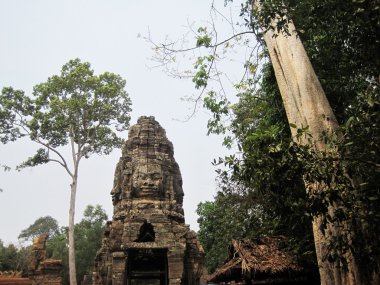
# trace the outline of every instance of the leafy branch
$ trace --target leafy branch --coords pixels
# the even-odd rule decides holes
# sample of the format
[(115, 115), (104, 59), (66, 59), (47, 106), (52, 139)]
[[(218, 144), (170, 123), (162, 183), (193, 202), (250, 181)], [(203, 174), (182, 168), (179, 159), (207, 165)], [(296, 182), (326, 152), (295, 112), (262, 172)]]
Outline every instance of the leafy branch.
[[(192, 102), (193, 106), (190, 114), (186, 117), (185, 121), (191, 119), (202, 105), (207, 108), (208, 104), (200, 104), (205, 98), (216, 95), (222, 101), (228, 100), (229, 95), (225, 86), (228, 85), (231, 89), (235, 85), (243, 86), (242, 82), (248, 80), (252, 76), (257, 77), (259, 68), (259, 63), (248, 63), (254, 60), (254, 53), (260, 53), (261, 46), (257, 41), (251, 47), (252, 35), (257, 33), (248, 26), (244, 24), (236, 24), (233, 19), (226, 16), (218, 10), (213, 1), (210, 11), (210, 21), (209, 25), (193, 29), (192, 25), (187, 26), (189, 31), (182, 39), (174, 41), (166, 39), (164, 43), (157, 43), (151, 38), (150, 31), (145, 39), (152, 47), (154, 54), (151, 60), (158, 63), (154, 68), (160, 67), (170, 76), (181, 79), (191, 79), (199, 93), (188, 97), (188, 101)], [(244, 67), (244, 71), (237, 85), (229, 77), (227, 73), (220, 71), (220, 66), (226, 64), (227, 54), (234, 51), (235, 46), (239, 46), (241, 50), (240, 56), (246, 57)], [(229, 34), (223, 35), (223, 39), (219, 40), (222, 36), (219, 35), (217, 26), (221, 23), (216, 21), (220, 18), (229, 25), (225, 31), (230, 27)], [(192, 60), (193, 69), (186, 69), (182, 70), (179, 68), (180, 64), (186, 65), (185, 59)], [(189, 35), (194, 35), (193, 46), (187, 47)], [(250, 50), (244, 54), (243, 50)]]

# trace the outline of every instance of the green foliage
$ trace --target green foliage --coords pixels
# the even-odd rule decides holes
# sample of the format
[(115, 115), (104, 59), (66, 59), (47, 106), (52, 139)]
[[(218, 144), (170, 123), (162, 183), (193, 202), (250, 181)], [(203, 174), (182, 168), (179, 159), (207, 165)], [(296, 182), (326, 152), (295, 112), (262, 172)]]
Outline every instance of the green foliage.
[(270, 65), (266, 65), (263, 70), (263, 82), (262, 89), (253, 96), (249, 93), (239, 94), (240, 102), (234, 106), (235, 117), (231, 125), (238, 147), (242, 154), (239, 159), (227, 158), (221, 161), (232, 170), (231, 175), (225, 171), (221, 173), (224, 177), (224, 181), (232, 180), (244, 184), (255, 198), (252, 205), (260, 205), (266, 218), (262, 226), (262, 233), (268, 235), (286, 235), (290, 241), (290, 245), (297, 255), (312, 267), (314, 255), (314, 247), (311, 226), (311, 220), (307, 206), (307, 198), (302, 177), (303, 171), (303, 165), (299, 158), (298, 153), (304, 149), (294, 143), (290, 136), (285, 114)]
[(4, 87), (1, 94), (0, 99), (0, 140), (2, 143), (6, 143), (10, 141), (14, 141), (19, 138), (25, 135), (24, 132), (23, 127), (26, 123), (25, 119), (21, 119), (20, 114), (22, 117), (25, 113), (26, 116), (30, 115), (33, 110), (30, 98), (25, 96), (24, 92), (20, 90), (15, 90), (11, 87)]
[(17, 170), (20, 170), (27, 167), (32, 167), (47, 163), (50, 161), (49, 157), (49, 153), (46, 149), (40, 148), (39, 148), (34, 156), (30, 157), (25, 161), (16, 167)]
[(55, 259), (59, 259), (63, 261), (63, 268), (62, 272), (63, 284), (69, 284), (69, 277), (68, 254), (68, 229), (67, 227), (63, 227), (60, 229), (60, 233), (47, 240), (46, 245), (47, 257)]
[[(339, 121), (342, 125), (349, 117), (348, 110), (355, 101), (357, 96), (368, 87), (367, 79), (378, 78), (380, 69), (380, 60), (378, 54), (380, 47), (380, 40), (377, 32), (380, 27), (379, 16), (380, 18), (379, 1), (336, 1), (327, 0), (323, 1), (312, 1), (307, 5), (295, 5), (290, 16), (294, 18), (297, 28), (304, 30), (301, 38), (328, 98)], [(359, 13), (358, 9), (365, 9)]]
[[(129, 114), (131, 102), (127, 93), (124, 89), (126, 81), (118, 75), (108, 72), (95, 76), (88, 61), (83, 63), (78, 59), (74, 59), (63, 65), (60, 75), (51, 76), (46, 82), (34, 86), (33, 91), (34, 99), (27, 97), (22, 90), (15, 90), (11, 87), (3, 87), (0, 99), (0, 141), (4, 143), (26, 136), (41, 147), (36, 153), (18, 166), (17, 168), (31, 167), (50, 162), (54, 162), (60, 164), (72, 179), (69, 218), (69, 233), (70, 243), (74, 238), (74, 224), (75, 202), (79, 165), (82, 158), (88, 158), (94, 154), (108, 154), (116, 147), (120, 147), (123, 140), (115, 133), (128, 129), (130, 118)], [(62, 150), (63, 146), (68, 146), (71, 153), (72, 164), (68, 163), (63, 154)], [(72, 245), (69, 249), (70, 253), (70, 267), (75, 273), (75, 264), (74, 253), (75, 249)], [(71, 282), (76, 283), (75, 276), (71, 275)]]
[(200, 27), (198, 30), (198, 34), (196, 37), (196, 47), (200, 47), (202, 46), (206, 47), (210, 47), (211, 45), (212, 38), (211, 37), (207, 32), (207, 27)]
[(220, 100), (216, 95), (214, 91), (210, 91), (204, 98), (203, 105), (204, 107), (212, 112), (213, 118), (208, 120), (207, 129), (208, 127), (208, 134), (212, 133), (219, 134), (224, 134), (226, 130), (226, 129), (221, 122), (222, 118), (228, 114), (229, 112), (229, 104), (228, 99), (224, 98)]
[(17, 266), (17, 259), (15, 258), (17, 255), (17, 248), (12, 244), (6, 247), (2, 244), (4, 243), (2, 241), (0, 244), (0, 255), (1, 259), (0, 260), (1, 270), (16, 270)]
[[(245, 88), (246, 91), (239, 94), (239, 102), (231, 107), (234, 115), (227, 126), (231, 134), (225, 139), (224, 143), (228, 148), (233, 144), (238, 148), (239, 152), (217, 160), (213, 163), (222, 167), (216, 171), (219, 173), (219, 191), (213, 202), (201, 203), (198, 207), (199, 223), (200, 227), (199, 236), (206, 253), (206, 263), (210, 271), (221, 265), (226, 257), (228, 244), (233, 239), (266, 235), (286, 235), (290, 241), (290, 249), (294, 251), (308, 268), (316, 270), (314, 247), (311, 226), (311, 217), (308, 210), (307, 198), (302, 177), (304, 167), (297, 152), (303, 151), (291, 138), (280, 96), (276, 86), (273, 71), (268, 63), (262, 70), (263, 81), (262, 88), (255, 93), (250, 88)], [(223, 113), (223, 103), (217, 101), (205, 106), (213, 112), (215, 123), (220, 123)], [(220, 133), (214, 128), (208, 128), (211, 133)]]
[[(84, 274), (91, 271), (96, 253), (100, 248), (104, 230), (105, 223), (107, 220), (107, 215), (104, 209), (99, 205), (94, 206), (88, 205), (84, 211), (82, 220), (75, 225), (75, 238), (77, 266), (77, 279), (82, 281)], [(64, 284), (69, 284), (68, 257), (68, 227), (59, 228), (56, 220), (48, 215), (37, 219), (34, 223), (20, 233), (19, 238), (29, 241), (40, 234), (49, 233), (50, 236), (46, 243), (47, 256), (50, 258), (63, 260), (63, 276)], [(31, 246), (17, 248), (12, 244), (5, 246), (0, 239), (0, 271), (21, 271), (26, 275)]]
[[(329, 244), (329, 255), (325, 257), (332, 261), (339, 261), (343, 264), (347, 264), (342, 256), (348, 249), (352, 250), (354, 255), (365, 264), (370, 277), (371, 272), (379, 270), (378, 256), (380, 255), (378, 238), (380, 226), (380, 188), (378, 184), (380, 177), (380, 149), (379, 145), (380, 131), (379, 125), (380, 121), (378, 114), (380, 110), (380, 91), (378, 82), (372, 81), (365, 92), (358, 94), (347, 111), (351, 116), (340, 129), (337, 135), (326, 137), (326, 142), (336, 148), (339, 155), (324, 153), (307, 152), (302, 154), (305, 167), (305, 177), (312, 183), (323, 183), (324, 191), (309, 190), (309, 206), (312, 214), (322, 216), (324, 223), (323, 232), (328, 231), (328, 224), (341, 229), (342, 235), (338, 236), (330, 233), (333, 237)], [(339, 202), (339, 207), (335, 207), (333, 211), (327, 211), (327, 206)]]
[(114, 147), (120, 147), (122, 140), (116, 135), (115, 131), (124, 131), (129, 125), (130, 100), (124, 88), (126, 82), (118, 75), (108, 72), (95, 76), (90, 64), (86, 62), (82, 63), (79, 59), (68, 61), (62, 68), (61, 74), (50, 77), (46, 82), (36, 85), (33, 90), (34, 99), (25, 96), (23, 91), (14, 89), (10, 87), (4, 87), (0, 97), (0, 138), (3, 143), (15, 140), (23, 136), (28, 136), (31, 140), (40, 144), (43, 148), (39, 149), (36, 154), (20, 165), (20, 168), (34, 166), (51, 161), (60, 162), (63, 166), (67, 167), (66, 163), (60, 154), (57, 160), (51, 156), (57, 153), (57, 148), (71, 143), (77, 146), (78, 161), (83, 157), (87, 158), (92, 154), (109, 154)]
[(78, 280), (82, 280), (85, 273), (91, 272), (96, 252), (100, 249), (103, 236), (104, 229), (105, 223), (107, 220), (107, 216), (104, 210), (98, 205), (94, 206), (88, 205), (84, 212), (84, 217), (80, 223), (76, 225), (75, 231), (76, 241), (76, 252), (78, 269), (77, 272), (77, 276)]
[(28, 270), (28, 262), (31, 250), (31, 247), (17, 247), (13, 244), (10, 244), (6, 247), (0, 239), (0, 271), (21, 271), (22, 275), (26, 277)]
[(95, 224), (103, 224), (108, 218), (106, 213), (99, 204), (95, 206), (89, 205), (85, 208), (83, 215), (84, 217), (82, 221), (83, 223), (87, 223), (88, 225)]
[[(246, 1), (242, 6), (241, 15), (246, 19), (247, 27), (254, 30), (259, 41), (263, 43), (262, 35), (264, 31), (261, 27), (268, 29), (274, 29), (279, 33), (291, 34), (296, 31), (288, 31), (288, 20), (294, 21), (298, 33), (304, 45), (308, 55), (322, 85), (339, 123), (342, 124), (347, 120), (346, 111), (359, 93), (366, 88), (368, 79), (379, 79), (380, 61), (378, 54), (380, 47), (380, 39), (377, 31), (380, 27), (380, 1), (363, 0), (324, 0), (320, 1), (312, 0), (297, 1), (293, 0), (271, 0), (269, 1), (259, 1), (262, 9), (252, 11), (251, 1)], [(272, 19), (276, 19), (276, 27), (272, 23)]]
[[(82, 280), (84, 275), (85, 274), (91, 271), (96, 253), (100, 249), (105, 223), (107, 220), (107, 216), (104, 209), (99, 205), (94, 206), (88, 205), (84, 211), (82, 220), (75, 225), (75, 240), (77, 269), (77, 280)], [(68, 228), (62, 228), (59, 234), (54, 236), (47, 241), (47, 250), (48, 254), (51, 258), (62, 259), (64, 266), (63, 274), (64, 284), (69, 284), (68, 265)]]
[(53, 237), (58, 234), (59, 234), (59, 230), (58, 223), (55, 219), (50, 216), (44, 216), (46, 217), (41, 217), (37, 219), (34, 223), (27, 228), (23, 230), (17, 238), (22, 239), (26, 241), (31, 241), (36, 237), (42, 234), (47, 234), (50, 236), (48, 237)]
[(210, 64), (214, 61), (214, 56), (212, 55), (202, 57), (198, 57), (194, 65), (194, 69), (196, 69), (197, 70), (192, 80), (195, 84), (196, 89), (205, 88), (207, 87), (207, 83), (209, 78), (209, 68)]
[[(271, 0), (261, 2), (261, 10), (254, 10), (251, 1), (244, 1), (241, 6), (241, 16), (247, 29), (255, 33), (259, 42), (263, 43), (261, 26), (289, 35), (295, 32), (288, 29), (289, 19), (294, 22), (311, 61), (341, 127), (336, 133), (321, 139), (337, 152), (321, 153), (293, 143), (272, 68), (261, 61), (269, 58), (263, 52), (258, 58), (258, 62), (247, 60), (243, 66), (251, 76), (235, 85), (239, 92), (239, 103), (230, 108), (233, 112), (232, 120), (226, 121), (232, 115), (224, 110), (224, 98), (206, 97), (204, 106), (213, 113), (208, 125), (210, 133), (222, 134), (227, 130), (232, 133), (226, 136), (224, 143), (227, 147), (236, 146), (239, 152), (218, 160), (226, 169), (219, 170), (222, 192), (241, 193), (228, 186), (232, 183), (243, 185), (254, 198), (252, 205), (260, 205), (264, 218), (262, 228), (264, 234), (284, 234), (291, 238), (295, 251), (305, 257), (313, 255), (310, 216), (321, 216), (324, 221), (321, 231), (328, 231), (327, 223), (342, 230), (342, 235), (331, 234), (329, 255), (324, 257), (344, 265), (343, 254), (350, 248), (369, 271), (378, 270), (380, 215), (379, 161), (380, 157), (379, 107), (380, 41), (378, 30), (380, 26), (380, 2), (367, 0), (355, 1), (327, 0), (319, 1), (313, 0), (295, 1)], [(298, 136), (308, 136), (307, 127), (298, 129)], [(333, 212), (327, 213), (327, 207), (339, 203)], [(305, 189), (303, 178), (313, 187)], [(215, 208), (219, 204), (218, 195), (212, 204)], [(210, 54), (217, 56), (214, 49), (210, 49)], [(211, 66), (207, 65), (202, 68), (207, 71)], [(270, 24), (276, 19), (276, 27)], [(320, 190), (311, 188), (320, 185)], [(220, 230), (221, 235), (228, 234)], [(236, 232), (233, 228), (231, 237)], [(261, 72), (256, 71), (262, 66)]]
[[(379, 89), (380, 59), (378, 55), (380, 48), (380, 39), (378, 31), (380, 27), (380, 1), (334, 1), (330, 0), (318, 1), (286, 1), (288, 17), (294, 21), (298, 30), (303, 31), (300, 35), (313, 66), (320, 80), (341, 127), (337, 133), (324, 139), (333, 148), (337, 149), (338, 155), (331, 153), (322, 153), (304, 152), (301, 158), (304, 165), (304, 173), (306, 180), (327, 186), (325, 190), (311, 193), (309, 202), (310, 210), (313, 215), (322, 215), (325, 226), (329, 224), (344, 231), (342, 235), (337, 236), (332, 233), (333, 238), (330, 242), (330, 254), (325, 257), (332, 261), (340, 261), (344, 266), (343, 253), (350, 248), (371, 275), (371, 270), (379, 270), (378, 256), (380, 220), (379, 187), (379, 161), (380, 157), (378, 140), (380, 142), (379, 121)], [(328, 205), (332, 205), (337, 202), (341, 205), (330, 214), (326, 210)], [(345, 221), (350, 221), (347, 227)], [(327, 231), (328, 227), (320, 229)]]
[(227, 249), (232, 239), (237, 239), (251, 236), (255, 233), (259, 233), (262, 223), (259, 207), (256, 208), (249, 203), (253, 202), (240, 193), (233, 193), (227, 194), (219, 192), (214, 201), (201, 203), (197, 206), (197, 213), (199, 217), (198, 221), (200, 228), (198, 232), (198, 236), (206, 254), (206, 266), (209, 272), (214, 272), (217, 267), (223, 264), (227, 256)]

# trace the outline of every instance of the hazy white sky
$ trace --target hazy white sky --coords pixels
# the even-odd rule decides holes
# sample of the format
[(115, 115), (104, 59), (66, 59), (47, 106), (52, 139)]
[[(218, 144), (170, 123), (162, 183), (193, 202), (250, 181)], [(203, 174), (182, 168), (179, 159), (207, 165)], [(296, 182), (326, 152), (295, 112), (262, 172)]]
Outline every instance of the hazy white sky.
[[(216, 192), (215, 181), (215, 173), (211, 161), (227, 152), (221, 147), (221, 138), (213, 136), (206, 136), (206, 124), (209, 117), (202, 109), (194, 118), (185, 124), (174, 119), (184, 119), (190, 112), (192, 104), (182, 101), (181, 97), (197, 94), (191, 81), (170, 78), (159, 69), (150, 69), (155, 64), (148, 59), (153, 55), (150, 45), (142, 39), (149, 31), (156, 42), (163, 42), (167, 34), (172, 38), (179, 38), (188, 31), (188, 24), (196, 21), (195, 27), (202, 25), (209, 19), (209, 10), (212, 0), (167, 0), (163, 1), (129, 0), (0, 0), (0, 87), (9, 86), (26, 91), (28, 95), (35, 84), (43, 82), (50, 76), (59, 73), (61, 66), (69, 60), (78, 57), (84, 61), (89, 61), (97, 74), (107, 71), (117, 73), (127, 80), (126, 88), (132, 100), (133, 108), (131, 124), (136, 123), (137, 118), (142, 115), (153, 115), (166, 130), (168, 138), (173, 142), (176, 160), (180, 167), (184, 182), (184, 204), (186, 221), (194, 231), (198, 229), (195, 207), (199, 202), (211, 199)], [(6, 242), (16, 242), (20, 232), (41, 216), (50, 215), (59, 221), (61, 226), (68, 225), (69, 185), (69, 178), (62, 168), (53, 164), (50, 164), (17, 172), (0, 172), (0, 187), (5, 190), (0, 195), (0, 239)], [(80, 220), (85, 206), (89, 204), (100, 204), (107, 212), (110, 220), (112, 216), (112, 204), (110, 194), (115, 166), (121, 154), (120, 150), (116, 150), (109, 156), (95, 156), (81, 163), (77, 201), (76, 221)], [(0, 145), (1, 163), (14, 166), (33, 153), (36, 146), (25, 141), (12, 144)], [(224, 0), (218, 0), (221, 10)], [(190, 34), (189, 41), (194, 38)], [(127, 138), (127, 132), (122, 135)]]

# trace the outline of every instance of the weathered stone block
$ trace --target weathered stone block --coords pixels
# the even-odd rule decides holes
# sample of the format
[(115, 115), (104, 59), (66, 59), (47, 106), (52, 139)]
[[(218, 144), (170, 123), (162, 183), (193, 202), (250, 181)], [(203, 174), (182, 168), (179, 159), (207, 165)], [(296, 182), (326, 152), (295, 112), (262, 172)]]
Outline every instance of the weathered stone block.
[(28, 269), (28, 276), (31, 280), (33, 285), (62, 285), (62, 280), (61, 274), (63, 267), (62, 260), (55, 260), (46, 258), (46, 241), (48, 237), (46, 233), (35, 238), (33, 242)]

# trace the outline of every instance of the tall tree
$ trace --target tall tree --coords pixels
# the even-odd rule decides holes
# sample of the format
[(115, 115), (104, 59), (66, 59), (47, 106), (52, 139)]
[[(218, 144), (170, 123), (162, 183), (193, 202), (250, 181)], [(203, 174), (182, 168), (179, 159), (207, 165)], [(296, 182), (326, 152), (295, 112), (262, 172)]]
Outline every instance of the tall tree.
[[(336, 148), (326, 143), (325, 137), (337, 132), (339, 126), (328, 100), (308, 57), (293, 22), (288, 20), (286, 11), (272, 14), (272, 19), (268, 25), (264, 22), (259, 23), (263, 31), (263, 37), (267, 47), (288, 119), (289, 124), (293, 124), (299, 128), (307, 127), (310, 136), (297, 137), (297, 129), (292, 127), (293, 138), (298, 142), (313, 147), (320, 152), (327, 152), (330, 157), (339, 156)], [(322, 284), (366, 284), (370, 279), (367, 269), (360, 265), (360, 261), (350, 248), (343, 253), (346, 264), (332, 263), (325, 259), (329, 251), (329, 243), (336, 238), (341, 239), (343, 233), (341, 229), (331, 222), (327, 224), (328, 230), (323, 233), (320, 229), (325, 227), (322, 215), (315, 215), (313, 221), (314, 239)], [(305, 176), (305, 183), (311, 196), (328, 190), (333, 184), (327, 184), (322, 180), (313, 179), (309, 182)], [(334, 219), (342, 203), (335, 201), (327, 207), (327, 214)], [(254, 1), (255, 14), (260, 15), (263, 4), (259, 1)], [(342, 223), (343, 231), (348, 228), (352, 229), (351, 220), (348, 219)], [(286, 31), (278, 26), (281, 21), (285, 23)], [(352, 238), (348, 238), (348, 243), (352, 243)], [(352, 177), (353, 182), (358, 178)], [(357, 233), (351, 233), (352, 237)]]
[[(127, 93), (124, 89), (125, 81), (119, 75), (107, 72), (96, 76), (89, 63), (74, 59), (63, 65), (60, 75), (51, 76), (46, 82), (34, 86), (33, 92), (34, 98), (26, 97), (23, 91), (7, 87), (3, 88), (0, 99), (0, 139), (4, 142), (14, 140), (20, 137), (26, 137), (41, 146), (34, 155), (21, 164), (18, 168), (31, 167), (50, 162), (58, 163), (66, 172), (71, 179), (70, 190), (69, 229), (69, 250), (70, 284), (76, 285), (75, 251), (74, 234), (75, 200), (77, 189), (80, 163), (83, 158), (88, 158), (93, 154), (109, 154), (114, 147), (120, 147), (122, 142), (121, 138), (117, 136), (116, 131), (122, 131), (127, 129), (130, 119), (129, 115), (131, 102)], [(69, 149), (70, 155), (66, 158), (64, 146)]]
[[(277, 23), (275, 19), (270, 23), (273, 28), (264, 32), (264, 39), (267, 46), (285, 108), (289, 123), (301, 128), (307, 126), (312, 138), (301, 136), (301, 143), (315, 145), (316, 149), (323, 151), (332, 151), (322, 140), (323, 133), (330, 134), (338, 129), (338, 123), (308, 57), (301, 41), (292, 22), (288, 23), (288, 33), (281, 32), (277, 33), (275, 31)], [(328, 250), (325, 240), (332, 237), (325, 237), (320, 230), (323, 222), (321, 216), (316, 216), (313, 220), (314, 239), (322, 284), (355, 284), (360, 280), (352, 266), (352, 262), (355, 262), (351, 255), (348, 262), (350, 271), (347, 276), (344, 271), (336, 267), (323, 258), (326, 254)], [(313, 184), (313, 192), (321, 191), (326, 186), (322, 183)], [(292, 129), (294, 139), (298, 142), (297, 131), (296, 127)], [(255, 3), (257, 9), (261, 10), (261, 4), (258, 0)], [(309, 180), (304, 183), (310, 184)], [(331, 213), (335, 209), (330, 209)]]
[[(219, 78), (221, 73), (216, 67), (220, 58), (217, 49), (233, 46), (241, 36), (255, 34), (259, 43), (263, 43), (264, 50), (256, 59), (251, 57), (244, 64), (247, 76), (235, 86), (259, 100), (267, 100), (272, 91), (267, 85), (267, 77), (258, 78), (261, 74), (258, 69), (268, 57), (269, 53), (289, 120), (288, 126), (294, 137), (298, 149), (293, 155), (302, 162), (303, 168), (300, 173), (306, 181), (309, 209), (314, 218), (316, 242), (319, 249), (319, 260), (323, 265), (321, 273), (322, 283), (340, 284), (347, 282), (362, 284), (379, 281), (379, 257), (377, 232), (379, 227), (379, 186), (374, 183), (379, 177), (379, 130), (377, 126), (379, 109), (380, 63), (378, 52), (380, 48), (379, 28), (380, 2), (368, 0), (352, 1), (328, 0), (319, 1), (313, 0), (294, 1), (289, 0), (242, 1), (241, 16), (244, 20), (242, 25), (233, 26), (231, 38), (217, 41), (218, 31), (203, 28), (198, 30), (196, 46), (203, 50), (207, 48), (211, 54), (198, 58), (194, 65), (196, 69), (193, 80), (197, 89), (201, 88), (203, 95), (214, 72)], [(243, 162), (229, 158), (224, 160), (235, 173), (240, 171), (239, 166), (256, 171), (260, 165), (259, 161), (268, 161), (263, 152), (259, 157), (254, 148), (266, 149), (259, 144), (255, 144), (262, 120), (257, 118), (250, 123), (249, 131), (236, 132), (231, 136), (241, 142), (239, 150), (243, 150)], [(204, 105), (214, 114), (209, 123), (211, 132), (220, 133), (229, 128), (220, 124), (231, 109), (225, 97), (216, 97), (219, 93), (211, 90), (204, 98)], [(262, 177), (243, 171), (242, 181), (262, 181)], [(163, 55), (170, 59), (175, 50), (171, 45), (163, 45)], [(261, 133), (261, 137), (272, 134), (275, 126)], [(280, 143), (267, 154), (278, 154), (277, 147), (282, 151)], [(259, 3), (260, 11), (252, 12), (253, 3)], [(307, 54), (299, 43), (302, 38)], [(226, 145), (231, 145), (231, 141), (227, 136)], [(294, 27), (292, 21), (297, 24), (298, 32)], [(272, 112), (274, 106), (264, 111)], [(244, 31), (238, 32), (239, 27)]]

